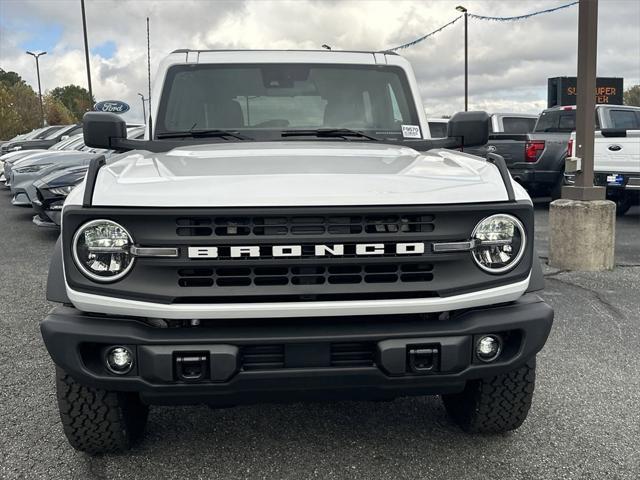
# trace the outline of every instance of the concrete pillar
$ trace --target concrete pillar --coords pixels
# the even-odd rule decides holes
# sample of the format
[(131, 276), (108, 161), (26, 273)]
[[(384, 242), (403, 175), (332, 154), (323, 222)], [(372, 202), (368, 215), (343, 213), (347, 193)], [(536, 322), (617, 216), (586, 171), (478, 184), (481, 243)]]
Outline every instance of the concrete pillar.
[(561, 199), (550, 203), (549, 220), (550, 243), (549, 248), (549, 266), (563, 270), (594, 271), (610, 270), (614, 268), (615, 238), (615, 203), (607, 200), (585, 201)]

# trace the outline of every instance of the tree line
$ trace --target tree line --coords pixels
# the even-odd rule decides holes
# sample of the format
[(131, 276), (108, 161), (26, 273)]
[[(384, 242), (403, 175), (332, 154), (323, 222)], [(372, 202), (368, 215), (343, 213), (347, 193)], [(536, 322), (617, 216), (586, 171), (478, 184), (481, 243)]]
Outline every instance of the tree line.
[[(0, 68), (0, 139), (8, 139), (42, 126), (41, 112), (38, 94), (21, 77), (18, 73), (11, 71), (6, 71)], [(43, 106), (45, 122), (50, 125), (71, 124), (80, 122), (85, 112), (92, 109), (95, 101), (85, 88), (75, 85), (68, 85), (61, 87), (57, 87), (43, 94)]]

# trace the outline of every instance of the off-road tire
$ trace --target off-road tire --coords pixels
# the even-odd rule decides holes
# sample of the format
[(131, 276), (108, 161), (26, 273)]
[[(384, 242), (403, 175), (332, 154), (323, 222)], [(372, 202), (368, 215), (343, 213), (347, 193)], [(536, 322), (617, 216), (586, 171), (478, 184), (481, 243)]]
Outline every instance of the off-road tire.
[(57, 367), (56, 375), (57, 399), (64, 432), (69, 442), (75, 449), (91, 454), (112, 453), (128, 450), (136, 441), (142, 437), (148, 414), (148, 407), (142, 404), (137, 394), (113, 392), (89, 387), (78, 383), (69, 375), (61, 369)]
[(454, 422), (458, 424), (464, 431), (472, 433), (501, 433), (516, 429), (525, 421), (532, 402), (535, 382), (535, 357), (521, 367), (501, 375), (467, 382), (465, 390), (459, 394), (443, 395), (442, 399), (447, 412)]

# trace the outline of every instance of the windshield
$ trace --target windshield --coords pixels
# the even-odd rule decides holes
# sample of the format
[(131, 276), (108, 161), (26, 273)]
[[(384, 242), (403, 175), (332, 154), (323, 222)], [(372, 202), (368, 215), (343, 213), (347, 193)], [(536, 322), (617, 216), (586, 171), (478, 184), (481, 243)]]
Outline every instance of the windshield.
[(404, 71), (397, 67), (376, 65), (366, 66), (322, 64), (318, 65), (274, 64), (261, 65), (247, 64), (228, 65), (182, 65), (169, 68), (159, 107), (156, 135), (195, 130), (215, 129), (247, 132), (248, 137), (279, 138), (283, 130), (308, 129), (352, 129), (383, 137), (402, 137), (402, 125), (420, 125)]
[(37, 137), (45, 131), (45, 128), (40, 128), (23, 135), (23, 140), (35, 139)]
[(50, 147), (49, 146), (49, 150), (65, 150), (69, 149), (72, 145), (82, 139), (82, 135), (75, 135), (67, 139), (59, 142)]
[(536, 123), (534, 132), (572, 132), (575, 128), (575, 109), (570, 109), (562, 110), (552, 110), (543, 112)]
[(63, 128), (66, 129), (66, 127), (62, 125), (58, 126), (53, 127), (53, 130), (50, 130), (45, 138), (45, 140), (52, 140), (57, 137), (60, 136), (60, 133)]
[(447, 132), (448, 126), (447, 122), (442, 122), (428, 121), (430, 132), (432, 138), (442, 138), (447, 137)]
[(503, 117), (503, 127), (504, 133), (511, 134), (524, 134), (532, 132), (536, 123), (537, 118), (533, 117)]
[[(538, 120), (535, 126), (534, 132), (560, 132), (569, 133), (575, 131), (576, 119), (576, 109), (563, 109), (559, 110), (553, 110), (543, 111)], [(595, 126), (596, 130), (600, 130), (600, 124), (597, 109), (595, 115)]]

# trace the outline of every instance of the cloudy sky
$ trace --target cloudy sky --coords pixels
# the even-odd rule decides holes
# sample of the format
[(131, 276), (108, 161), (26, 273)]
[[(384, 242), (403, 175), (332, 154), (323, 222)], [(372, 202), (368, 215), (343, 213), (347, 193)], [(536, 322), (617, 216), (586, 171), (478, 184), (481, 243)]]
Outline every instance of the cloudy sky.
[[(142, 120), (142, 107), (137, 92), (146, 92), (146, 40), (145, 17), (150, 17), (152, 72), (163, 55), (177, 48), (224, 49), (317, 49), (323, 44), (345, 50), (381, 50), (397, 46), (428, 33), (456, 17), (455, 6), (463, 2), (471, 13), (494, 16), (514, 16), (563, 5), (571, 0), (537, 0), (337, 1), (309, 0), (278, 1), (140, 0), (86, 0), (93, 90), (97, 100), (122, 99), (131, 104), (130, 120)], [(538, 112), (546, 106), (546, 78), (576, 75), (577, 27), (577, 6), (518, 22), (506, 23), (469, 20), (470, 108), (498, 111)], [(47, 50), (47, 55), (41, 58), (41, 76), (44, 91), (70, 83), (86, 86), (80, 0), (0, 0), (0, 68), (16, 71), (37, 90), (37, 81), (33, 58), (25, 54), (25, 50)], [(463, 108), (463, 22), (459, 21), (430, 39), (401, 52), (414, 64), (425, 107), (429, 116), (450, 114)], [(626, 87), (640, 82), (640, 0), (600, 0), (598, 51), (598, 76), (624, 76)]]

